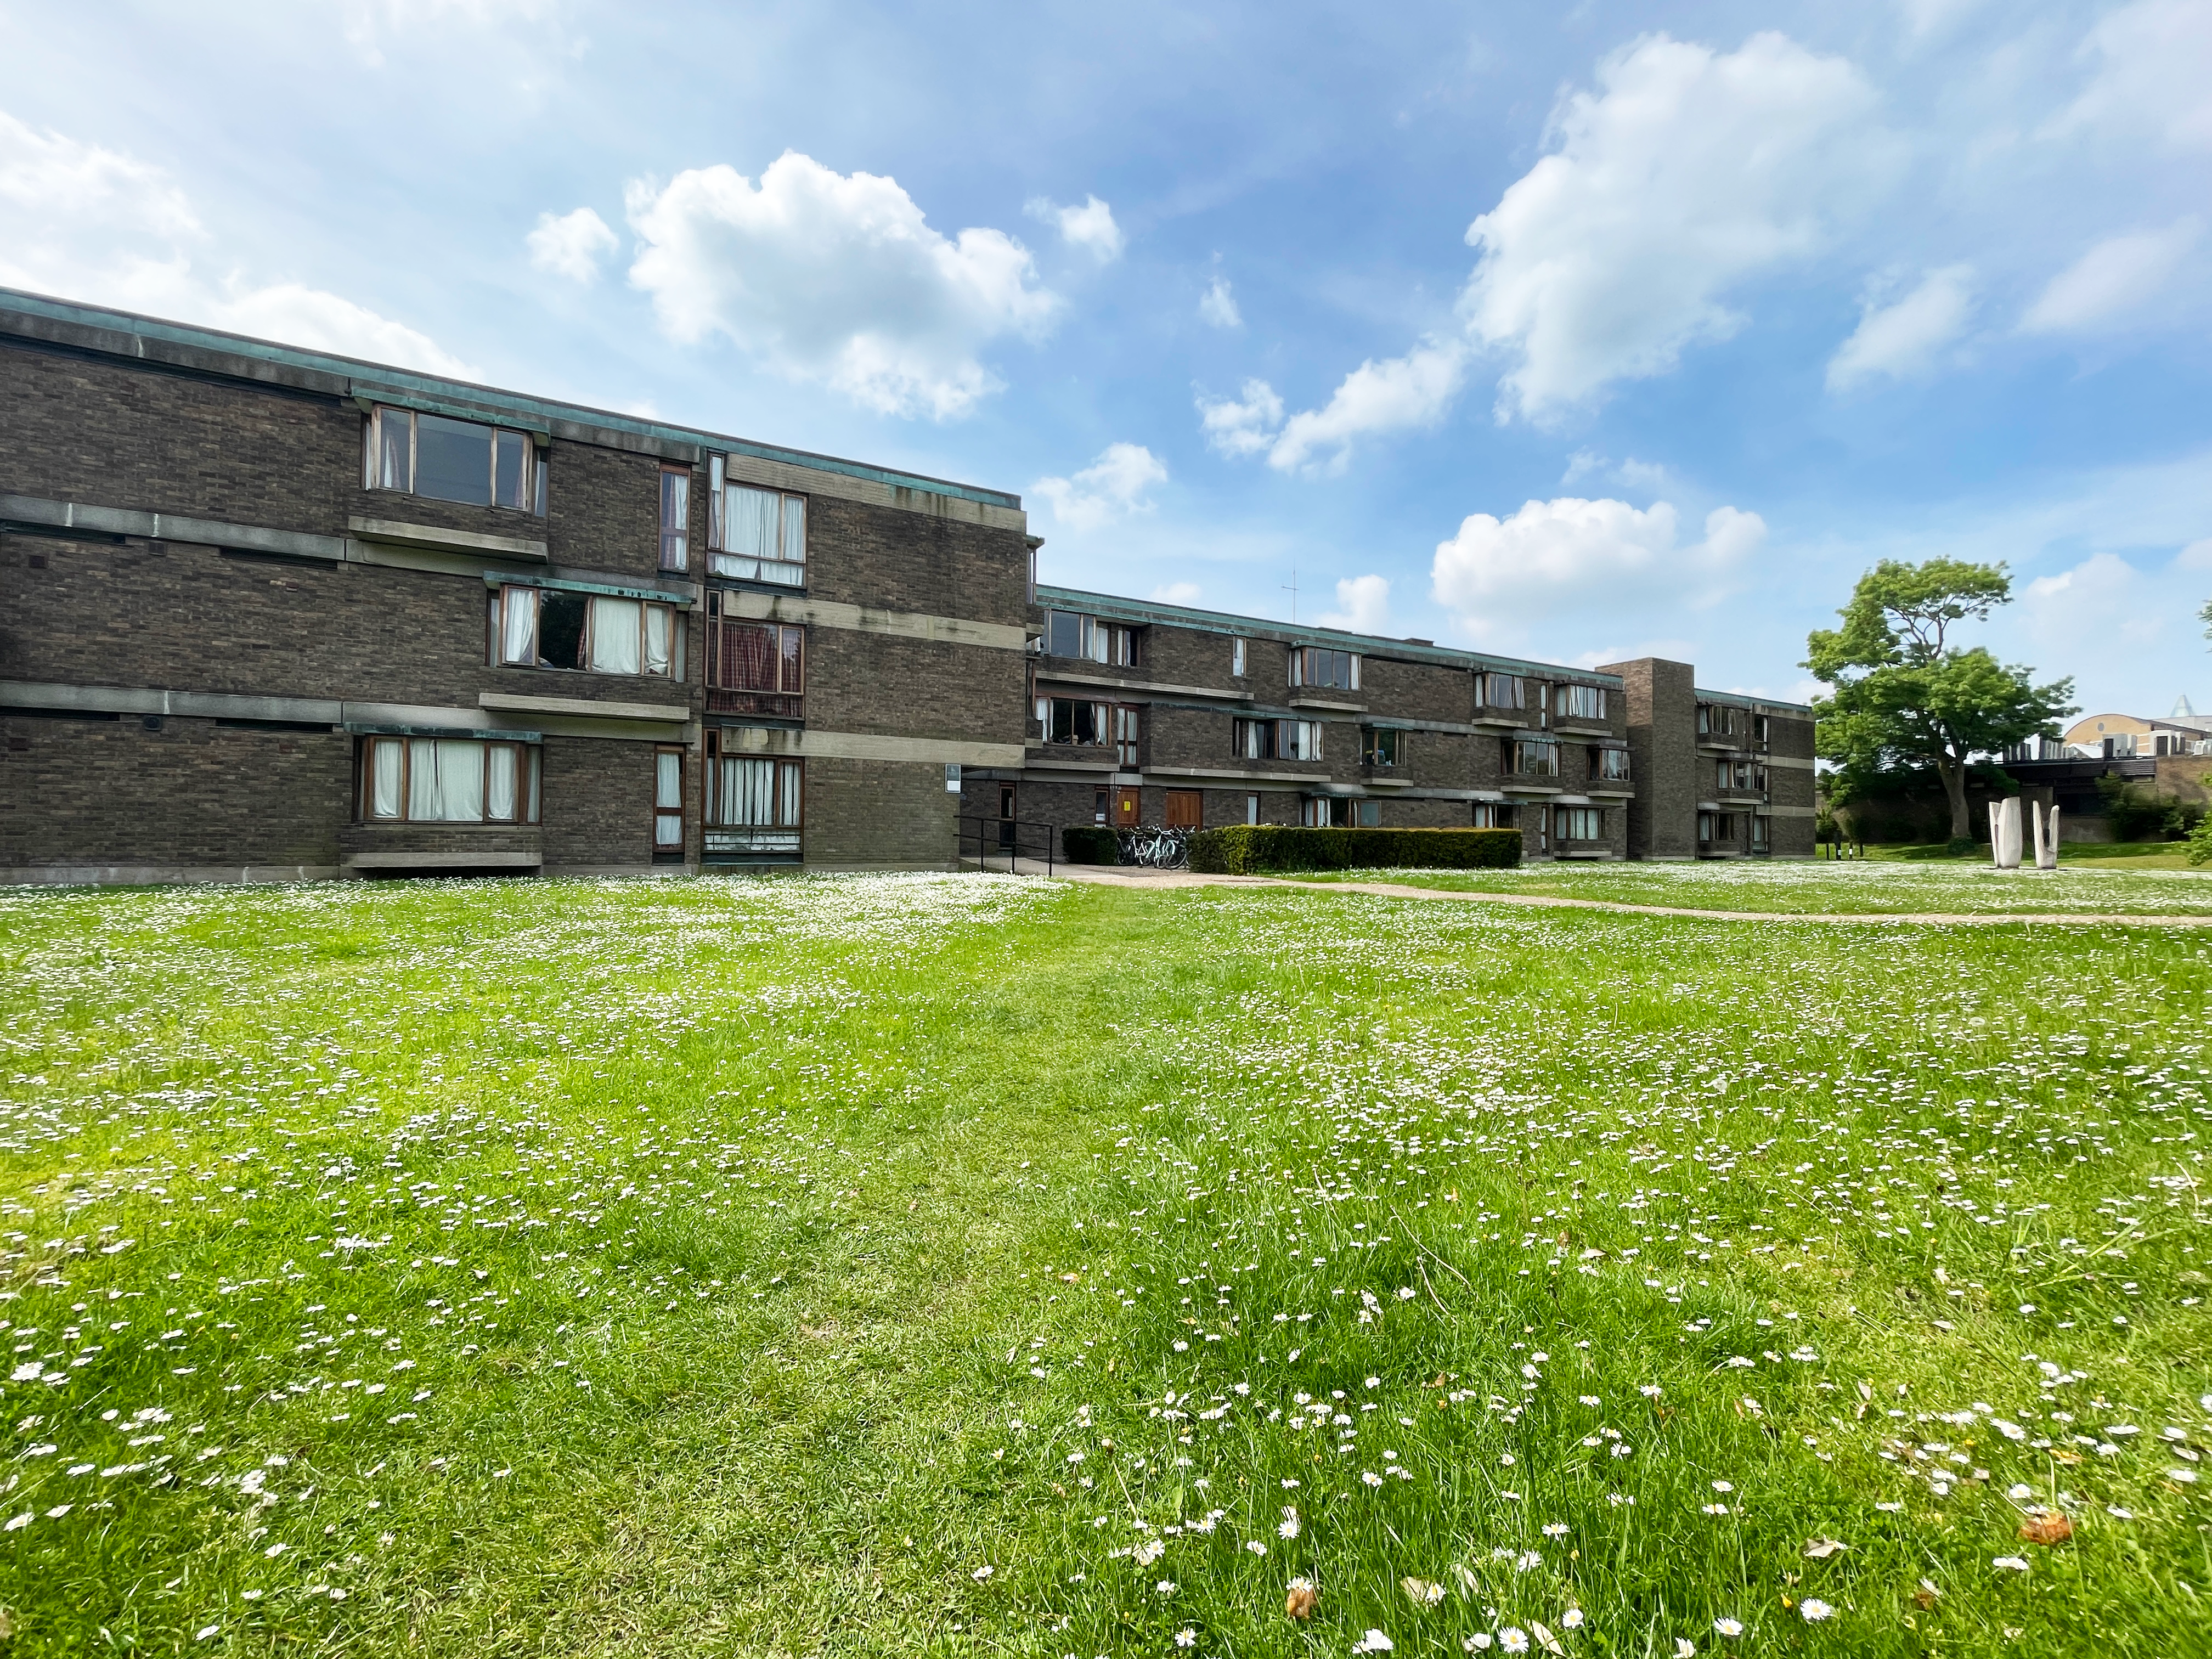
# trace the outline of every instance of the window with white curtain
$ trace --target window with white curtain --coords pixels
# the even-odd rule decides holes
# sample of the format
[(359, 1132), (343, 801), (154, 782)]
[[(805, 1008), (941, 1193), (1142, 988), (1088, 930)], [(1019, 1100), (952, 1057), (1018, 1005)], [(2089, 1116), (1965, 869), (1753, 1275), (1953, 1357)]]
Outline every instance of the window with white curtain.
[(655, 750), (654, 837), (653, 844), (656, 855), (681, 854), (684, 844), (684, 751), (680, 747), (663, 746)]
[(726, 461), (718, 456), (710, 461), (709, 569), (715, 575), (793, 586), (804, 584), (807, 541), (805, 496), (725, 481)]
[(533, 823), (538, 820), (539, 748), (535, 744), (495, 740), (395, 735), (363, 738), (360, 753), (360, 817), (369, 821), (458, 823)]
[(704, 849), (709, 859), (795, 860), (799, 854), (804, 803), (803, 762), (758, 757), (738, 750), (737, 732), (711, 726), (707, 733)]
[(675, 607), (633, 599), (509, 584), (495, 596), (493, 620), (499, 664), (661, 678), (681, 678), (681, 633)]
[(399, 492), (465, 504), (493, 507), (544, 514), (546, 468), (533, 441), (526, 434), (424, 412), (380, 406), (373, 411), (367, 428), (364, 483), (369, 489)]

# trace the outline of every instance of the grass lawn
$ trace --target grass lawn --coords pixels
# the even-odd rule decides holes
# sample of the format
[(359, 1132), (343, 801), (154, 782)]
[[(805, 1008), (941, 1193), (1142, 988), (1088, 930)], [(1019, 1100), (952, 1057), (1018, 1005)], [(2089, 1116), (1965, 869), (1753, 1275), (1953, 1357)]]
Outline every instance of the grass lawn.
[[(2062, 842), (2058, 854), (2061, 865), (2102, 865), (2124, 860), (2128, 868), (2190, 869), (2186, 843), (2179, 840), (2142, 842)], [(1864, 850), (1868, 860), (1940, 861), (1989, 864), (1991, 857), (1987, 842), (1971, 854), (1954, 853), (1947, 843), (1868, 846)], [(2033, 863), (2032, 848), (2023, 853), (2028, 862)]]
[(2072, 862), (2054, 872), (2002, 872), (1985, 863), (1865, 860), (1771, 862), (1748, 860), (1686, 863), (1533, 863), (1509, 869), (1419, 871), (1373, 870), (1302, 873), (1287, 878), (1316, 883), (1382, 882), (1462, 891), (1515, 893), (1705, 909), (1786, 914), (2069, 914), (2212, 915), (2212, 871), (2151, 869), (2143, 859), (2100, 868)]
[(970, 876), (0, 893), (6, 1086), (0, 1092), (0, 1316), (9, 1346), (0, 1564), (7, 1653), (1213, 1656), (1501, 1653), (2182, 1656), (2212, 1629), (2212, 1323), (2205, 1318), (2205, 1020), (2212, 941), (2187, 932), (1877, 926), (1828, 930), (1434, 903), (1273, 887), (1134, 890)]

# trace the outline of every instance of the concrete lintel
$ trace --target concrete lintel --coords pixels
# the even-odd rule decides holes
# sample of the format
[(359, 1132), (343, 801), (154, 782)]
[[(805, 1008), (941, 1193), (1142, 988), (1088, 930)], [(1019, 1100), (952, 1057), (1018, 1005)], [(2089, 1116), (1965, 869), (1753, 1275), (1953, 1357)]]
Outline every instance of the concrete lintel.
[(349, 515), (348, 531), (359, 540), (485, 557), (501, 557), (549, 562), (548, 544), (543, 540), (465, 532), (430, 525)]
[(682, 725), (691, 719), (689, 705), (659, 705), (588, 699), (542, 696), (499, 692), (480, 692), (477, 703), (483, 709), (500, 712), (562, 716), (598, 720), (624, 720)]
[(173, 514), (32, 496), (0, 495), (0, 519), (23, 524), (155, 539), (216, 545), (286, 556), (341, 562), (347, 556), (345, 538)]
[(1131, 692), (1176, 696), (1192, 696), (1249, 703), (1255, 701), (1256, 694), (1249, 690), (1224, 690), (1170, 684), (1127, 680), (1049, 667), (1041, 659), (1036, 674), (1041, 687), (1047, 683), (1072, 684)]
[(732, 726), (721, 726), (726, 751), (787, 755), (805, 757), (988, 767), (1021, 766), (1024, 752), (1020, 744), (996, 744), (954, 738), (914, 738), (789, 728)]
[(1027, 632), (1020, 624), (999, 623), (925, 613), (907, 612), (807, 598), (735, 589), (726, 591), (723, 602), (729, 613), (752, 619), (799, 623), (935, 641), (1020, 652), (1026, 649)]

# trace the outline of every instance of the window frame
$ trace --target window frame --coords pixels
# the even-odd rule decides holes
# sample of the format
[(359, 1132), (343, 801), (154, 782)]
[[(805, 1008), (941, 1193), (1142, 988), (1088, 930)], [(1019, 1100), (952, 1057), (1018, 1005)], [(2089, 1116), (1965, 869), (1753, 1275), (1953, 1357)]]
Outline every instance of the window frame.
[(1362, 729), (1361, 765), (1370, 768), (1397, 769), (1404, 766), (1406, 732), (1403, 728), (1370, 726)]
[[(370, 409), (364, 423), (363, 489), (374, 491), (544, 517), (546, 511), (546, 463), (535, 434), (493, 422), (380, 404)], [(488, 433), (487, 497), (483, 501), (426, 494), (417, 488), (421, 463), (419, 423), (426, 416)], [(501, 501), (498, 484), (501, 439), (511, 439), (520, 446), (521, 464), (518, 494), (522, 501)], [(395, 419), (405, 421), (407, 441), (406, 482), (388, 483), (385, 435)]]
[[(361, 733), (355, 743), (354, 822), (371, 825), (433, 824), (452, 827), (528, 828), (540, 823), (542, 785), (542, 743), (526, 740), (452, 735), (434, 732), (416, 732)], [(412, 817), (414, 746), (423, 743), (469, 744), (480, 748), (483, 773), (477, 793), (487, 811), (477, 819)], [(506, 817), (489, 817), (494, 750), (518, 750), (514, 762), (514, 815)], [(375, 811), (377, 753), (383, 744), (397, 749), (397, 812), (385, 815)]]
[[(1361, 653), (1336, 647), (1308, 645), (1293, 647), (1289, 653), (1288, 684), (1291, 688), (1358, 691), (1361, 688)], [(1332, 659), (1341, 659), (1345, 678), (1315, 678), (1316, 660), (1334, 669), (1335, 663)]]
[(694, 471), (690, 466), (665, 465), (659, 470), (659, 569), (682, 574), (689, 570), (690, 522), (690, 494)]
[[(651, 850), (657, 859), (672, 854), (680, 860), (686, 852), (685, 780), (685, 750), (682, 745), (659, 744), (654, 749), (654, 831)], [(672, 791), (665, 787), (667, 765), (672, 759), (676, 776)], [(672, 825), (673, 839), (663, 838)]]
[(1604, 721), (1607, 718), (1607, 688), (1572, 683), (1561, 683), (1554, 687), (1555, 712), (1558, 718), (1563, 720)]
[[(584, 588), (550, 584), (506, 582), (493, 592), (489, 609), (490, 665), (592, 674), (626, 678), (651, 678), (679, 684), (685, 678), (684, 608), (672, 601), (655, 600), (629, 594), (603, 594)], [(637, 670), (633, 672), (592, 666), (602, 605), (611, 602), (638, 605)], [(580, 661), (571, 665), (546, 660), (543, 653), (543, 605), (548, 592), (580, 599), (585, 607), (584, 623), (579, 636)], [(664, 669), (657, 672), (648, 666), (651, 661), (652, 612), (665, 612), (667, 650)], [(513, 617), (518, 609), (528, 611), (528, 659), (511, 655)]]
[(1596, 781), (1603, 782), (1632, 782), (1632, 765), (1630, 750), (1616, 745), (1596, 745), (1592, 748), (1593, 759), (1592, 775)]
[[(806, 819), (806, 793), (804, 760), (732, 751), (726, 747), (727, 728), (708, 726), (705, 735), (702, 769), (702, 848), (708, 855), (731, 854), (799, 855)], [(721, 808), (726, 791), (723, 768), (735, 764), (774, 766), (768, 793), (775, 817), (772, 823), (725, 823)], [(714, 845), (718, 836), (727, 844)]]
[[(1512, 775), (1555, 777), (1560, 776), (1559, 758), (1560, 744), (1556, 738), (1512, 738), (1506, 740), (1511, 744), (1508, 769)], [(1528, 757), (1540, 751), (1549, 756), (1549, 764), (1545, 766), (1531, 766), (1524, 763)]]
[(1578, 805), (1559, 805), (1553, 808), (1554, 839), (1563, 842), (1601, 843), (1605, 838), (1603, 831), (1604, 811), (1599, 807)]
[(1232, 637), (1232, 645), (1231, 674), (1234, 678), (1247, 678), (1249, 664), (1248, 640), (1242, 636)]
[[(1121, 707), (1103, 699), (1040, 696), (1036, 701), (1036, 713), (1040, 727), (1040, 743), (1048, 746), (1110, 748), (1115, 743), (1115, 716), (1113, 711)], [(1067, 737), (1054, 736), (1056, 711), (1060, 705), (1068, 708)], [(1074, 711), (1079, 708), (1089, 708), (1091, 734), (1088, 739), (1078, 735), (1082, 721)]]
[[(707, 637), (703, 680), (711, 709), (720, 713), (747, 713), (780, 718), (798, 718), (803, 714), (808, 642), (804, 624), (777, 623), (736, 614), (730, 606), (731, 590), (709, 588), (707, 598)], [(774, 688), (727, 684), (724, 674), (732, 649), (730, 635), (732, 629), (757, 629), (769, 635), (766, 657), (774, 665)]]
[[(1480, 706), (1487, 708), (1522, 711), (1528, 708), (1527, 689), (1529, 683), (1525, 677), (1497, 671), (1485, 671), (1479, 677), (1482, 683), (1479, 691)], [(1497, 693), (1506, 688), (1510, 688), (1510, 700), (1502, 700)]]
[[(709, 458), (714, 504), (710, 509), (707, 574), (719, 579), (753, 582), (781, 589), (804, 588), (811, 560), (811, 516), (807, 495), (728, 477), (726, 457)], [(738, 489), (775, 497), (778, 502), (773, 559), (729, 547), (732, 494)], [(798, 514), (798, 558), (787, 557), (792, 542), (792, 514)]]

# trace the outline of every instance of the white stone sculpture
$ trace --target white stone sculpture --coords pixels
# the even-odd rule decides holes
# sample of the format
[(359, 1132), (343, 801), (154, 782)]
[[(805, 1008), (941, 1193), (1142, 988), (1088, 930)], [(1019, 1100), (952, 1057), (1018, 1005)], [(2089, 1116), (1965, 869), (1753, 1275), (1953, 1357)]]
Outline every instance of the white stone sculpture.
[(2020, 866), (2021, 848), (2021, 804), (2017, 797), (2008, 797), (1991, 804), (1992, 851), (1996, 867), (2003, 870), (2014, 870)]

